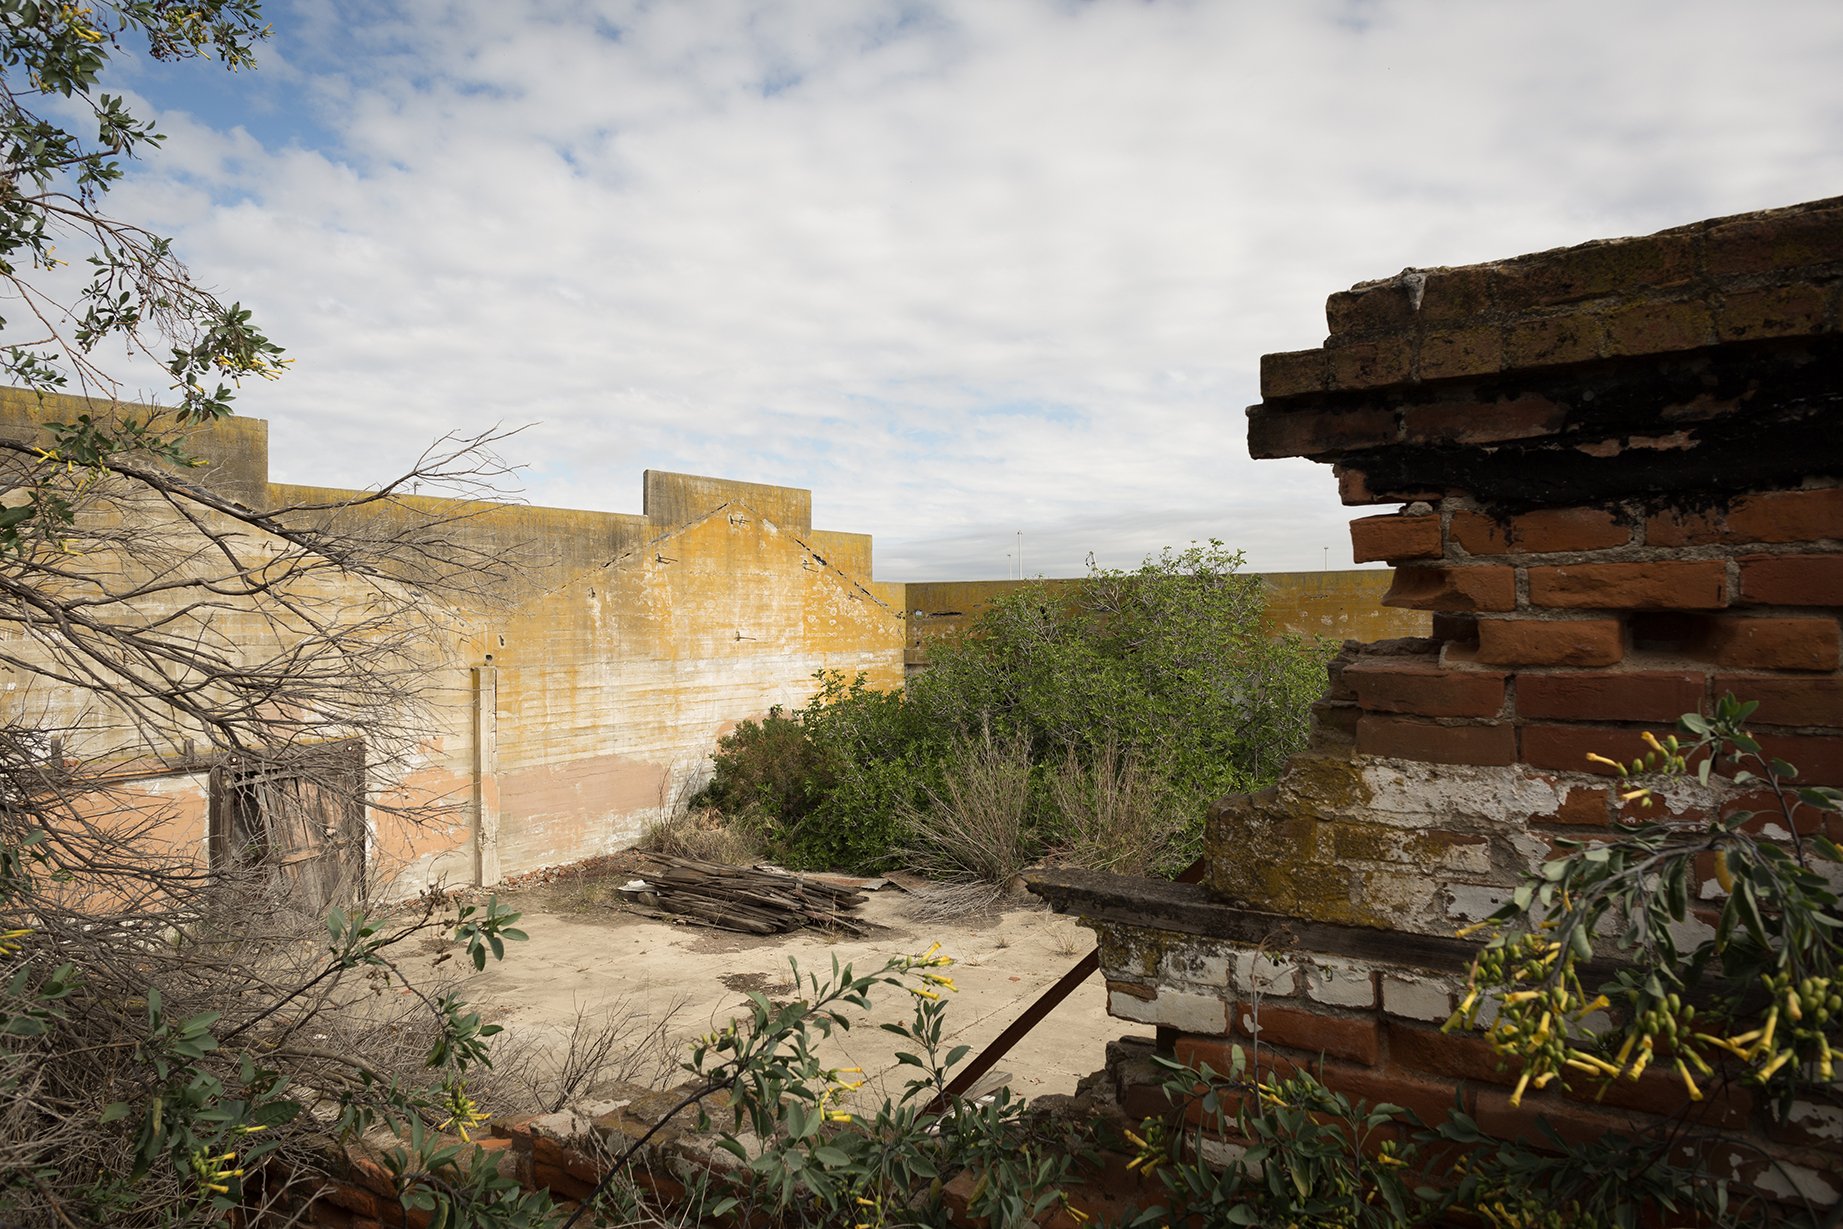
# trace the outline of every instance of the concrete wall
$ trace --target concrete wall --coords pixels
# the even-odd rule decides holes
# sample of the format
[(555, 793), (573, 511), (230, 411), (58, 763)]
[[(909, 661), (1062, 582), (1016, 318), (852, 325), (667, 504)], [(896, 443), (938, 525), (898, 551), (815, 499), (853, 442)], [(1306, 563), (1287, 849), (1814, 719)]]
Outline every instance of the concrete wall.
[[(1272, 633), (1367, 641), (1429, 634), (1431, 619), (1427, 613), (1384, 606), (1381, 600), (1391, 585), (1392, 572), (1382, 569), (1260, 574), (1266, 589), (1265, 621)], [(900, 605), (908, 625), (906, 662), (912, 669), (926, 665), (928, 642), (963, 637), (995, 599), (1033, 585), (1055, 594), (1072, 590), (1084, 583), (1081, 578), (1054, 578), (1028, 581), (1006, 580), (912, 582), (902, 587)]]
[[(282, 516), (323, 526), (340, 520), (382, 540), (430, 514), (453, 518), (444, 531), (452, 558), (507, 556), (520, 566), (510, 582), (486, 585), (453, 608), (419, 611), (417, 651), (402, 684), (421, 698), (417, 742), (371, 767), (370, 863), (387, 894), (415, 891), (428, 882), (480, 882), (621, 847), (701, 772), (718, 736), (744, 718), (807, 701), (823, 668), (866, 674), (877, 687), (901, 685), (902, 615), (884, 600), (901, 586), (872, 587), (869, 536), (812, 529), (809, 492), (649, 470), (641, 515), (449, 501), (414, 495), (357, 509), (338, 509), (358, 491), (267, 482), (266, 423), (240, 417), (197, 429), (187, 447), (207, 463), (184, 477), (252, 508), (304, 508)], [(55, 647), (40, 634), (38, 655), (10, 642), (0, 659), (5, 714), (59, 733), (64, 753), (148, 776), (164, 835), (204, 856), (210, 767), (222, 758), (209, 732), (175, 716), (136, 731), (88, 694), (46, 680)], [(42, 424), (94, 411), (82, 400), (0, 391), (0, 431), (12, 439), (43, 438)], [(202, 622), (227, 643), (261, 651), (276, 645), (274, 627), (233, 603), (208, 611)], [(86, 512), (167, 534), (183, 557), (190, 531), (155, 500)], [(367, 585), (328, 569), (301, 581), (319, 598), (361, 612), (372, 599)], [(105, 575), (125, 565), (90, 554), (84, 564)], [(133, 618), (169, 614), (157, 599), (139, 604)], [(0, 637), (18, 641), (21, 622)], [(268, 550), (251, 530), (252, 550)]]
[(862, 671), (879, 688), (901, 685), (901, 619), (852, 576), (827, 562), (806, 541), (739, 502), (724, 502), (686, 525), (570, 578), (567, 582), (484, 623), (471, 642), (474, 659), (496, 669), (500, 865), (505, 872), (571, 860), (632, 843), (650, 819), (699, 773), (719, 734), (775, 705), (799, 707), (812, 695), (816, 670)]

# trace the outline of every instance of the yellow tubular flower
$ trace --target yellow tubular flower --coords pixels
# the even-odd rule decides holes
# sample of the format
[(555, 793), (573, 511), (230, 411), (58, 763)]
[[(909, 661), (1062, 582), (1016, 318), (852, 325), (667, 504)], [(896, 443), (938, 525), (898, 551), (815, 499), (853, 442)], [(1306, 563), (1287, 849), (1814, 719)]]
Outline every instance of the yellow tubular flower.
[(1526, 1070), (1520, 1077), (1509, 1100), (1509, 1104), (1512, 1109), (1518, 1108), (1531, 1079), (1530, 1073)]
[(1756, 1073), (1758, 1079), (1763, 1083), (1767, 1081), (1783, 1066), (1793, 1057), (1793, 1051), (1788, 1049), (1780, 1052), (1771, 1062)]

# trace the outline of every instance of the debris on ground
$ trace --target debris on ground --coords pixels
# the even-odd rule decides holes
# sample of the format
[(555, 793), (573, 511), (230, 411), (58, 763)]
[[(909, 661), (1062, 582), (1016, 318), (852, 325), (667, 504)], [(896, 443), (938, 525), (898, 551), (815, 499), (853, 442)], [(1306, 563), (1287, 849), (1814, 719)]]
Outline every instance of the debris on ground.
[(635, 877), (619, 889), (623, 900), (639, 912), (685, 920), (730, 930), (765, 935), (815, 926), (859, 936), (866, 926), (850, 914), (866, 900), (858, 885), (826, 881), (836, 877), (801, 876), (767, 867), (746, 868), (656, 853), (641, 853), (636, 856)]

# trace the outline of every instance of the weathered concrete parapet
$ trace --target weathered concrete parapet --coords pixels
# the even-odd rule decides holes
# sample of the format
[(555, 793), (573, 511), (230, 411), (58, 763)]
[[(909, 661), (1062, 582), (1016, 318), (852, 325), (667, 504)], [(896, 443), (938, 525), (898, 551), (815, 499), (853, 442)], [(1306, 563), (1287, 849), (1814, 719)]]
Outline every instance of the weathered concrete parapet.
[[(1738, 1085), (1692, 1107), (1674, 1078), (1616, 1082), (1597, 1103), (1550, 1090), (1510, 1109), (1505, 1072), (1481, 1040), (1438, 1031), (1467, 955), (1454, 930), (1493, 911), (1556, 837), (1602, 832), (1627, 812), (1594, 753), (1630, 760), (1641, 738), (1728, 692), (1761, 702), (1751, 725), (1768, 753), (1798, 764), (1806, 782), (1843, 785), (1843, 198), (1465, 268), (1414, 270), (1331, 297), (1326, 345), (1263, 360), (1263, 402), (1248, 411), (1255, 457), (1305, 456), (1334, 465), (1345, 503), (1405, 505), (1352, 524), (1355, 558), (1396, 567), (1386, 605), (1430, 614), (1432, 636), (1345, 646), (1315, 712), (1311, 745), (1267, 792), (1224, 800), (1210, 814), (1200, 888), (1045, 880), (1037, 889), (1098, 929), (1115, 1015), (1158, 1024), (1165, 1049), (1223, 1070), (1233, 1047), (1296, 1063), (1322, 1060), (1327, 1083), (1369, 1100), (1389, 1100), (1436, 1118), (1451, 1108), (1456, 1080), (1481, 1129), (1529, 1140), (1537, 1113), (1569, 1139), (1681, 1121), (1735, 1144), (1716, 1159), (1760, 1192), (1827, 1205), (1843, 1195), (1835, 1170), (1835, 1098), (1772, 1123)], [(1671, 813), (1696, 818), (1762, 806), (1740, 788), (1671, 784)], [(1275, 962), (1261, 994), (1248, 979), (1260, 959)]]

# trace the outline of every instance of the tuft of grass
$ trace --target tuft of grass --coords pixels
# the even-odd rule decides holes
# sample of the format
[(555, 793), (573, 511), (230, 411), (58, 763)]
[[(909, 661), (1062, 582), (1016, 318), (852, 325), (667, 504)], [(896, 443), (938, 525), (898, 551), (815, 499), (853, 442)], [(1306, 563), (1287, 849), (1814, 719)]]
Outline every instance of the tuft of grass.
[(1200, 809), (1137, 749), (1123, 749), (1110, 738), (1085, 761), (1071, 751), (1049, 781), (1050, 798), (1059, 816), (1062, 861), (1081, 868), (1129, 876), (1148, 876), (1176, 871), (1195, 856), (1202, 832), (1194, 814)]
[(754, 833), (740, 826), (725, 822), (720, 813), (712, 809), (686, 807), (663, 813), (649, 824), (638, 847), (645, 851), (736, 866), (749, 866), (763, 859), (763, 850)]

